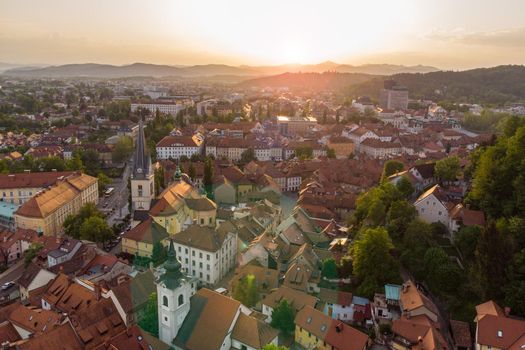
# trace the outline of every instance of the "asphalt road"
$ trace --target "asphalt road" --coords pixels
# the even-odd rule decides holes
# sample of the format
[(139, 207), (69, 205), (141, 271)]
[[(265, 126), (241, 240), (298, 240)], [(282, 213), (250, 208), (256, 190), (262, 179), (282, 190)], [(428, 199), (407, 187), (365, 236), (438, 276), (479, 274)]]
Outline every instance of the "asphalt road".
[(24, 271), (24, 259), (22, 259), (16, 263), (10, 267), (10, 268), (0, 275), (0, 285), (2, 285), (7, 282), (13, 281), (15, 282), (20, 278)]
[(99, 199), (98, 207), (103, 212), (109, 212), (107, 219), (108, 224), (111, 226), (116, 223), (128, 214), (128, 209), (127, 211), (129, 191), (127, 186), (129, 178), (131, 174), (131, 169), (132, 165), (130, 160), (124, 170), (121, 178), (115, 179), (112, 182), (111, 186), (115, 188), (113, 194), (109, 197), (103, 197)]

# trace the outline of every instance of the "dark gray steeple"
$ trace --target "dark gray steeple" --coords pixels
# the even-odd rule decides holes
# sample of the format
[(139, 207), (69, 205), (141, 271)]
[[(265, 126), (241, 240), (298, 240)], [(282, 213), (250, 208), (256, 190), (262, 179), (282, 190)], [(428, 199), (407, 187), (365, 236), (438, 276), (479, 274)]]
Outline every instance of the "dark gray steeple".
[(151, 163), (151, 159), (148, 150), (145, 138), (144, 132), (144, 128), (142, 118), (139, 122), (139, 130), (137, 138), (135, 147), (134, 160), (133, 175), (133, 179), (145, 179), (147, 175), (148, 175), (152, 168)]

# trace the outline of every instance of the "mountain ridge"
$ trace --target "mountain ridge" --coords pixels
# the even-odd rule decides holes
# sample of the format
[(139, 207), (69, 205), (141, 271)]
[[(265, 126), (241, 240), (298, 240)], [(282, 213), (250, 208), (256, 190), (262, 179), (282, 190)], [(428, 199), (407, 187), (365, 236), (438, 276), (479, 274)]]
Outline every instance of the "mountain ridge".
[(187, 66), (173, 65), (163, 65), (138, 62), (126, 65), (116, 65), (92, 63), (69, 64), (34, 68), (21, 66), (7, 69), (3, 72), (4, 75), (13, 76), (36, 77), (82, 77), (105, 78), (119, 78), (139, 76), (164, 77), (201, 77), (225, 75), (234, 76), (249, 76), (253, 77), (300, 72), (308, 72), (321, 73), (327, 71), (337, 71), (343, 73), (356, 73), (382, 75), (389, 75), (403, 72), (410, 73), (414, 72), (423, 73), (440, 70), (434, 67), (421, 65), (411, 66), (384, 64), (367, 64), (358, 66), (327, 61), (317, 64), (291, 64), (271, 66), (251, 66), (247, 65), (235, 66), (223, 64), (208, 64)]

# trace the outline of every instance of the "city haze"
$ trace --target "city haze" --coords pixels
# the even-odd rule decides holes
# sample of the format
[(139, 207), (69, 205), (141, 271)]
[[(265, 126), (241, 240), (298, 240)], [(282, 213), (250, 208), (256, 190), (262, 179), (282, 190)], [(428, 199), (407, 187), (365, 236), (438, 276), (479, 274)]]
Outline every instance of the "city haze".
[(461, 69), (525, 63), (525, 29), (521, 17), (524, 5), (520, 0), (490, 1), (418, 1), (414, 0), (390, 1), (327, 1), (320, 3), (309, 1), (198, 1), (189, 2), (157, 0), (146, 3), (133, 0), (74, 2), (62, 0), (17, 2), (8, 0), (0, 3), (0, 62), (25, 65), (30, 64), (50, 65), (93, 62), (119, 65), (140, 62), (174, 65), (187, 65), (217, 63), (233, 65), (274, 65), (290, 63), (314, 64), (329, 60), (349, 64), (387, 63), (409, 65), (424, 64), (446, 69)]

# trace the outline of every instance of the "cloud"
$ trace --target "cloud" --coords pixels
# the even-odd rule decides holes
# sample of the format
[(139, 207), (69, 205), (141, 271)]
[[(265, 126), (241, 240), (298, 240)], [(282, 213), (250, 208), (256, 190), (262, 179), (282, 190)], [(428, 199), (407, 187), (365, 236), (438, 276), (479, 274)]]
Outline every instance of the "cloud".
[(449, 31), (435, 30), (425, 36), (428, 39), (453, 43), (471, 46), (486, 46), (493, 47), (522, 49), (525, 48), (525, 27), (521, 27), (515, 28), (494, 31), (472, 32), (466, 32), (461, 29), (456, 29)]

